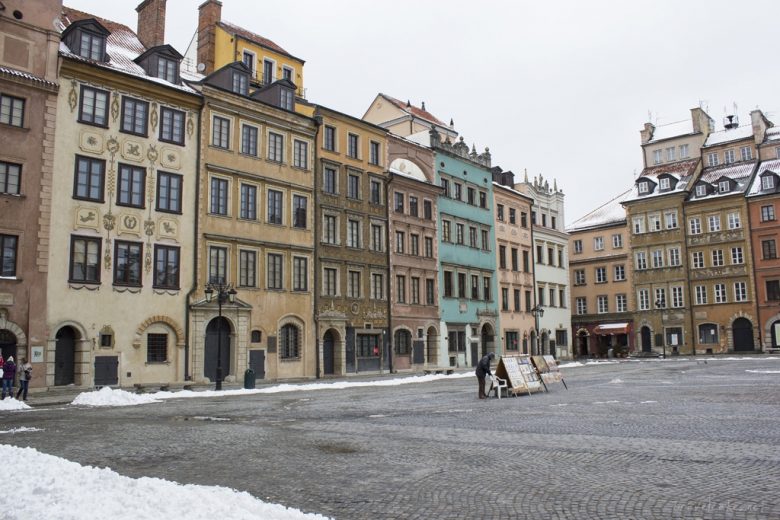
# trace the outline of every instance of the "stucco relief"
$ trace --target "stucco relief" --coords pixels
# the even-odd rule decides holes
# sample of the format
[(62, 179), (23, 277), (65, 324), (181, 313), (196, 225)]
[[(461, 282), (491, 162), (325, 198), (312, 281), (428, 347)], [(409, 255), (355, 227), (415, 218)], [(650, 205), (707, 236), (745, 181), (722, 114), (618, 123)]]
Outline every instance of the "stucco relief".
[(120, 108), (119, 99), (120, 95), (115, 90), (112, 94), (111, 106), (110, 110), (112, 119), (112, 121), (116, 122), (119, 116)]
[(82, 151), (99, 155), (103, 153), (104, 145), (104, 139), (102, 135), (96, 132), (85, 130), (81, 130), (79, 138), (79, 146)]
[(126, 160), (140, 163), (143, 160), (142, 149), (143, 144), (141, 142), (127, 139), (122, 143), (121, 152), (122, 158)]
[(151, 103), (150, 120), (150, 124), (153, 132), (156, 132), (158, 121), (159, 116), (158, 115), (158, 106), (156, 102)]
[(75, 210), (74, 219), (74, 229), (92, 229), (99, 231), (101, 220), (99, 210), (96, 208), (76, 206)]
[(79, 88), (78, 84), (75, 80), (71, 80), (71, 88), (68, 94), (68, 104), (70, 108), (71, 113), (74, 112), (78, 104), (78, 94)]
[(159, 224), (157, 227), (158, 238), (163, 238), (176, 239), (178, 234), (178, 230), (179, 224), (175, 219), (171, 218), (163, 218), (159, 220)]
[(120, 213), (117, 218), (118, 224), (118, 232), (121, 234), (131, 234), (140, 237), (141, 235), (141, 218), (131, 214)]
[(176, 150), (172, 148), (168, 147), (162, 147), (160, 151), (160, 160), (161, 166), (167, 169), (180, 170), (181, 168), (181, 157), (180, 153)]

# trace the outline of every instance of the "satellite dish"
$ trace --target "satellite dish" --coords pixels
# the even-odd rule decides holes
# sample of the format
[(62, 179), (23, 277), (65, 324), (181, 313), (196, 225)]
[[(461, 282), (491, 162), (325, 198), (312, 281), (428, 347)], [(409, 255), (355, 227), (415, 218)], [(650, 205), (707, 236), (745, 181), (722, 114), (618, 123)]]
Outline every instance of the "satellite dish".
[(197, 67), (197, 71), (199, 72), (203, 72), (204, 71), (206, 67), (204, 63), (198, 63)]

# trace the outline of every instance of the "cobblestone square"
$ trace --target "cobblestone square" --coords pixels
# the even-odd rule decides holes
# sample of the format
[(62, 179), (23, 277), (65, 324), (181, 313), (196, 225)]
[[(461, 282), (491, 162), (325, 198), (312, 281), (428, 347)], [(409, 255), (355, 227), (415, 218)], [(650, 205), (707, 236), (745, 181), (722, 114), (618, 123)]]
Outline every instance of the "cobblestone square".
[(5, 430), (25, 426), (44, 430), (3, 436), (0, 442), (30, 447), (86, 465), (107, 466), (129, 477), (158, 477), (181, 482), (234, 487), (269, 501), (342, 519), (404, 518), (408, 519), (537, 518), (586, 519), (780, 519), (777, 485), (780, 480), (780, 360), (757, 357), (749, 360), (708, 360), (634, 361), (563, 369), (568, 388), (553, 384), (548, 394), (478, 401), (474, 377), (398, 386), (291, 392), (235, 397), (177, 399), (149, 405), (119, 408), (38, 407), (32, 411), (0, 414)]

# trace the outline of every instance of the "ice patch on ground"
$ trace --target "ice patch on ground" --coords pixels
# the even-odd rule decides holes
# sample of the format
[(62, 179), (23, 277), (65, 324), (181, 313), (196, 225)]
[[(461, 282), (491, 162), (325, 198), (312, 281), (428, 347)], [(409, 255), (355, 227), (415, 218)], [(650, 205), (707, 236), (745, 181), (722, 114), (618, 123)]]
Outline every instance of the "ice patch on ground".
[(592, 403), (594, 404), (613, 404), (620, 403), (620, 401), (616, 400), (612, 400), (608, 401), (602, 401)]
[(17, 427), (19, 428), (14, 428), (10, 430), (8, 430), (0, 431), (0, 434), (11, 434), (27, 432), (41, 431), (45, 431), (43, 429), (32, 427)]
[(780, 370), (746, 370), (746, 372), (750, 373), (769, 374), (780, 374)]
[(624, 381), (618, 378), (615, 378), (608, 383), (611, 384), (622, 384), (623, 382)]
[(219, 422), (230, 421), (230, 419), (228, 418), (215, 417), (205, 416), (194, 416), (193, 419), (198, 420)]
[(104, 387), (97, 391), (80, 393), (72, 402), (71, 405), (77, 405), (98, 407), (103, 406), (132, 406), (160, 402), (152, 396), (155, 394), (135, 394), (122, 390)]
[(22, 401), (19, 401), (14, 398), (10, 397), (6, 399), (0, 400), (0, 411), (15, 411), (20, 410), (31, 409), (31, 407)]
[(12, 518), (75, 520), (101, 519), (124, 520), (158, 520), (164, 518), (185, 518), (189, 520), (254, 520), (259, 519), (276, 520), (325, 519), (322, 515), (306, 513), (280, 505), (264, 502), (247, 493), (225, 487), (183, 484), (156, 478), (144, 478), (135, 479), (123, 476), (107, 468), (83, 466), (65, 459), (42, 453), (32, 448), (22, 448), (10, 445), (0, 445), (0, 458), (8, 468), (24, 468), (25, 473), (35, 478), (14, 479), (14, 497), (26, 497), (21, 508), (7, 508)]
[(657, 403), (657, 401), (653, 401), (651, 400), (649, 401), (641, 401), (640, 404), (653, 404)]

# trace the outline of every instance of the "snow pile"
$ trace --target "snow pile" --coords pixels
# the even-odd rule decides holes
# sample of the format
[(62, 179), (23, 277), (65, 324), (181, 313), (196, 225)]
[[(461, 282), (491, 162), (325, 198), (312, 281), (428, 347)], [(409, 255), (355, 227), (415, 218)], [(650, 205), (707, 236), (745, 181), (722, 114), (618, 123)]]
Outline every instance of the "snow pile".
[(780, 357), (776, 357), (772, 356), (766, 357), (761, 356), (757, 357), (756, 356), (734, 357), (728, 357), (702, 356), (702, 359), (709, 361), (752, 361), (775, 360), (780, 360)]
[(588, 361), (584, 363), (577, 361), (571, 362), (563, 364), (559, 364), (559, 368), (570, 368), (594, 365), (605, 365), (618, 364), (618, 361)]
[(11, 434), (27, 432), (41, 431), (45, 431), (43, 429), (32, 427), (17, 427), (19, 428), (14, 428), (10, 430), (4, 430), (0, 431), (0, 434)]
[[(247, 493), (220, 486), (185, 485), (165, 480), (147, 477), (136, 479), (122, 476), (107, 468), (84, 467), (74, 462), (42, 453), (32, 448), (21, 448), (9, 445), (0, 445), (0, 459), (10, 468), (25, 468), (26, 473), (36, 478), (15, 479), (13, 495), (17, 497), (27, 497), (22, 508), (6, 508), (10, 518), (74, 520), (104, 519), (121, 520), (158, 520), (162, 518), (185, 518), (189, 520), (251, 520), (262, 519), (275, 520), (326, 519), (322, 515), (305, 513), (279, 505), (264, 502)], [(89, 499), (89, 492), (99, 494)]]
[(780, 370), (746, 370), (746, 372), (750, 373), (771, 374), (780, 374)]
[(616, 378), (609, 382), (609, 384), (621, 384), (624, 382), (621, 380), (622, 379)]
[(73, 400), (72, 405), (96, 406), (129, 406), (153, 403), (159, 401), (150, 395), (135, 394), (121, 390), (115, 390), (108, 387), (103, 387), (98, 391), (81, 393)]
[(12, 411), (30, 409), (31, 407), (22, 401), (19, 401), (11, 397), (6, 399), (0, 400), (0, 411)]

